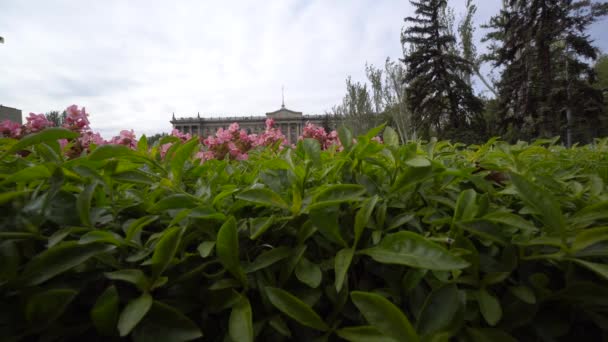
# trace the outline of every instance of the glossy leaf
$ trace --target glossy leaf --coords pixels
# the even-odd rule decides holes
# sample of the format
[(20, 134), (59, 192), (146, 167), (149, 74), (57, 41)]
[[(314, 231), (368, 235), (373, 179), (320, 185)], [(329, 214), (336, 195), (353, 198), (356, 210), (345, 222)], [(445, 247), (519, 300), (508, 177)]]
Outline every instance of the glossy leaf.
[(118, 324), (117, 326), (121, 337), (127, 336), (144, 317), (148, 312), (152, 305), (153, 300), (149, 293), (144, 293), (139, 297), (130, 301), (122, 311), (119, 317)]
[(239, 257), (239, 245), (236, 221), (233, 217), (230, 217), (222, 226), (218, 232), (216, 244), (216, 252), (219, 260), (232, 275), (244, 285), (247, 285), (247, 278), (240, 264)]
[(115, 286), (110, 286), (98, 297), (90, 313), (91, 319), (97, 331), (104, 335), (109, 336), (115, 333), (118, 320), (119, 310), (119, 296)]
[(378, 196), (374, 196), (364, 201), (361, 208), (357, 213), (355, 217), (355, 240), (353, 246), (356, 247), (362, 234), (364, 229), (368, 223), (378, 200)]
[(229, 334), (233, 341), (254, 342), (254, 336), (251, 305), (246, 297), (241, 296), (239, 300), (233, 305), (228, 324)]
[(419, 338), (412, 326), (409, 320), (398, 307), (393, 304), (387, 299), (377, 294), (367, 292), (353, 291), (351, 294), (352, 301), (361, 313), (370, 324), (383, 334), (399, 341), (405, 340), (408, 341), (419, 341)]
[(266, 206), (275, 207), (283, 209), (289, 209), (289, 207), (285, 201), (281, 197), (281, 196), (269, 189), (253, 189), (247, 190), (236, 195), (236, 198), (247, 201)]
[(139, 290), (143, 292), (148, 291), (150, 285), (150, 281), (147, 277), (142, 270), (136, 269), (124, 269), (116, 271), (112, 272), (108, 272), (104, 274), (108, 279), (124, 281), (132, 284), (136, 286)]
[(29, 298), (26, 305), (25, 314), (28, 323), (35, 325), (47, 325), (58, 319), (72, 301), (78, 292), (72, 289), (50, 289), (43, 292), (37, 293)]
[(57, 128), (53, 127), (51, 128), (47, 128), (39, 132), (28, 135), (24, 137), (10, 147), (0, 158), (1, 159), (8, 155), (28, 147), (45, 142), (52, 141), (56, 141), (60, 139), (73, 139), (79, 137), (78, 133), (62, 128)]
[(421, 336), (432, 335), (447, 330), (459, 313), (464, 310), (464, 302), (461, 298), (460, 292), (455, 284), (448, 284), (437, 289), (430, 293), (425, 302), (417, 322), (417, 331)]
[(502, 309), (500, 303), (497, 298), (489, 293), (486, 289), (482, 289), (478, 291), (477, 297), (479, 304), (481, 314), (489, 325), (494, 326), (499, 322), (502, 317)]
[(302, 282), (312, 288), (317, 288), (320, 284), (322, 280), (322, 274), (321, 270), (319, 266), (311, 262), (303, 256), (299, 262), (295, 269), (295, 273), (297, 278)]
[(149, 341), (168, 342), (182, 342), (194, 340), (203, 336), (201, 329), (188, 317), (183, 314), (180, 310), (159, 301), (154, 301), (150, 309), (143, 320), (136, 327), (131, 335), (135, 342), (145, 342)]
[(79, 195), (77, 201), (77, 207), (80, 218), (83, 224), (87, 226), (92, 226), (91, 217), (90, 210), (91, 212), (91, 203), (95, 189), (98, 183), (94, 182), (87, 185)]
[(180, 243), (183, 229), (179, 227), (173, 227), (164, 231), (160, 239), (154, 248), (154, 252), (152, 258), (152, 271), (154, 278), (155, 278), (162, 274), (171, 262), (177, 252), (177, 249)]
[(25, 285), (31, 286), (38, 285), (58, 275), (84, 263), (92, 257), (111, 250), (115, 247), (97, 243), (82, 245), (75, 242), (66, 242), (57, 245), (40, 254), (33, 258), (26, 266), (22, 276), (22, 280)]
[(326, 331), (330, 329), (316, 312), (315, 312), (306, 304), (299, 299), (288, 292), (277, 288), (270, 287), (266, 287), (265, 290), (269, 300), (276, 308), (288, 316), (305, 326), (322, 331)]
[(354, 250), (350, 248), (346, 248), (341, 250), (336, 254), (334, 264), (335, 277), (335, 281), (334, 285), (337, 292), (340, 292), (344, 283), (346, 276), (354, 255)]
[(437, 244), (432, 242), (413, 232), (402, 231), (397, 233), (387, 235), (377, 246), (363, 250), (358, 252), (369, 256), (376, 261), (381, 263), (405, 265), (411, 267), (441, 271), (449, 271), (468, 267), (469, 263), (459, 257), (452, 254), (447, 250)]

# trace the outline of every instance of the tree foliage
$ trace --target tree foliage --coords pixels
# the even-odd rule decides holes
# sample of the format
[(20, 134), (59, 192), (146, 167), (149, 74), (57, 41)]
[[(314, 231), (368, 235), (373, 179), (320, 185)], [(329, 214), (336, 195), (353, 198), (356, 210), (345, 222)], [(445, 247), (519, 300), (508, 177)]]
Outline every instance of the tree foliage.
[(413, 123), (415, 128), (425, 136), (433, 133), (445, 136), (449, 132), (469, 128), (478, 117), (484, 104), (473, 94), (471, 86), (461, 75), (470, 75), (472, 71), (471, 63), (460, 56), (455, 49), (456, 41), (451, 26), (451, 22), (446, 0), (423, 0), (410, 2), (415, 8), (416, 17), (406, 17), (405, 22), (412, 24), (404, 29), (401, 43), (409, 45), (409, 50), (403, 60), (406, 67), (406, 74), (403, 82), (407, 84), (406, 89), (409, 107), (413, 114)]
[(507, 129), (504, 133), (511, 133), (513, 137), (530, 139), (536, 137), (563, 136), (575, 127), (579, 129), (575, 141), (588, 141), (599, 134), (602, 111), (602, 93), (592, 86), (595, 81), (595, 74), (588, 61), (598, 58), (598, 52), (586, 32), (589, 26), (608, 13), (608, 4), (589, 1), (561, 0), (548, 1), (542, 0), (510, 0), (504, 2), (504, 6), (500, 13), (492, 18), (487, 26), (492, 31), (486, 35), (485, 40), (492, 42), (486, 58), (493, 61), (495, 67), (503, 68), (498, 85), (502, 121), (501, 125)]

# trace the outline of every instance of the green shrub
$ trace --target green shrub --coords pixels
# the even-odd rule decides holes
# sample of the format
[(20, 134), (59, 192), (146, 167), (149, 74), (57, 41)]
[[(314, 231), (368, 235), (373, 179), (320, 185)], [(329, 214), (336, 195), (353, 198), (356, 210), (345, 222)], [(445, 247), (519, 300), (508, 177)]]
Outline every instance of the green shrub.
[(482, 146), (453, 145), (447, 142), (411, 143), (397, 147), (393, 130), (384, 131), (384, 145), (371, 140), (382, 128), (377, 128), (341, 152), (322, 151), (315, 140), (302, 140), (294, 150), (253, 152), (247, 161), (210, 160), (201, 164), (192, 157), (196, 142), (176, 143), (163, 161), (156, 146), (149, 151), (143, 139), (135, 151), (122, 146), (101, 146), (85, 156), (65, 161), (55, 140), (64, 137), (59, 129), (19, 140), (0, 140), (0, 335), (1, 341), (106, 341), (128, 336), (135, 341), (278, 341), (283, 340), (420, 341), (541, 341), (600, 340), (608, 335), (608, 140), (599, 140), (593, 145), (566, 149), (548, 141), (511, 145), (493, 140)]

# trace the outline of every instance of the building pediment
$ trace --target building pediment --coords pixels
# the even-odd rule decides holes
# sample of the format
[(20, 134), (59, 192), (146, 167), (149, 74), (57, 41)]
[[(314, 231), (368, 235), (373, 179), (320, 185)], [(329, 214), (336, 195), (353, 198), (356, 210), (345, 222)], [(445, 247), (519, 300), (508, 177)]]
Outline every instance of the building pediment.
[(290, 119), (295, 118), (297, 119), (302, 118), (303, 114), (302, 112), (293, 111), (284, 107), (282, 107), (282, 108), (276, 111), (266, 113), (267, 118), (278, 119)]

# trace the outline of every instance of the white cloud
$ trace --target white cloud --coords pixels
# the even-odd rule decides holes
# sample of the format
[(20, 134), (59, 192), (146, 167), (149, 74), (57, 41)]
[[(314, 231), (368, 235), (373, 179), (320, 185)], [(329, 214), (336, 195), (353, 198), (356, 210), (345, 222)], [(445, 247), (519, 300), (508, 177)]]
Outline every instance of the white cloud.
[[(91, 113), (92, 126), (107, 138), (118, 133), (120, 129), (134, 128), (139, 135), (171, 130), (169, 120), (173, 111), (177, 116), (206, 115), (259, 115), (279, 107), (281, 85), (285, 85), (287, 107), (309, 113), (322, 113), (341, 101), (346, 76), (351, 75), (356, 80), (363, 80), (366, 61), (380, 66), (387, 57), (400, 58), (399, 36), (404, 17), (412, 13), (409, 3), (403, 0), (327, 1), (322, 0), (214, 1), (108, 0), (104, 1), (52, 0), (5, 0), (0, 11), (0, 33), (7, 42), (0, 46), (0, 104), (22, 108), (25, 114), (64, 108), (73, 103), (85, 106)], [(499, 5), (500, 1), (479, 1), (479, 21), (486, 21)], [(463, 7), (464, 0), (450, 2), (457, 10)]]

